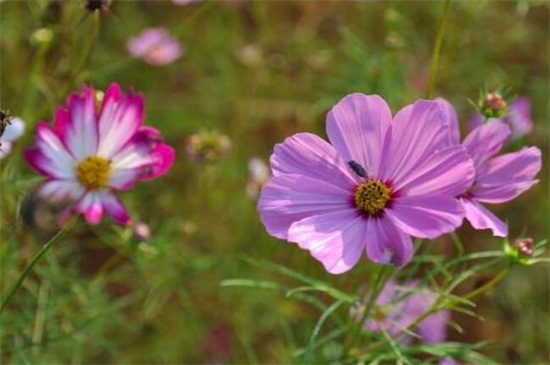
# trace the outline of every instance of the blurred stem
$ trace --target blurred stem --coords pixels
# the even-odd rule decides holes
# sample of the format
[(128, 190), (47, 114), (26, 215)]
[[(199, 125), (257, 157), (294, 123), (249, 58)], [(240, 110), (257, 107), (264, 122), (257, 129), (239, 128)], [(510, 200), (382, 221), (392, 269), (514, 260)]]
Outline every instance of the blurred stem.
[(426, 92), (426, 98), (429, 99), (432, 97), (434, 88), (438, 65), (441, 45), (442, 43), (443, 35), (447, 19), (450, 2), (450, 0), (446, 0), (444, 6), (443, 11), (437, 31), (431, 57), (428, 84)]
[(468, 300), (477, 296), (489, 290), (493, 287), (495, 286), (505, 278), (509, 271), (509, 266), (507, 266), (502, 270), (492, 279), (480, 287), (470, 292), (461, 298)]
[(62, 228), (47, 242), (42, 247), (34, 256), (31, 260), (27, 265), (17, 281), (2, 300), (0, 308), (0, 315), (21, 285), (26, 277), (31, 271), (37, 262), (50, 250), (54, 243), (55, 243), (60, 239), (73, 227), (76, 220), (74, 217), (67, 225)]
[(352, 329), (350, 339), (347, 344), (345, 353), (349, 353), (350, 350), (354, 347), (358, 340), (360, 335), (363, 328), (364, 323), (368, 317), (375, 302), (383, 288), (389, 277), (392, 271), (390, 266), (386, 265), (381, 265), (380, 269), (374, 281), (370, 295), (369, 299), (366, 306), (361, 318), (355, 325)]

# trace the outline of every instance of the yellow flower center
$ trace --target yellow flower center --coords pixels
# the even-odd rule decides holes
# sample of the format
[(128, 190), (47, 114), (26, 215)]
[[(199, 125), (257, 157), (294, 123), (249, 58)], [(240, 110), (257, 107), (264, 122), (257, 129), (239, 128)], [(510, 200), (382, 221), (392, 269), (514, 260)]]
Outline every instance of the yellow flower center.
[(369, 215), (375, 215), (385, 208), (391, 197), (391, 189), (379, 180), (371, 180), (363, 183), (356, 188), (354, 199), (356, 207)]
[(85, 186), (87, 190), (92, 190), (99, 189), (105, 186), (110, 176), (110, 168), (111, 162), (103, 157), (95, 156), (89, 156), (78, 165), (76, 174), (79, 181)]

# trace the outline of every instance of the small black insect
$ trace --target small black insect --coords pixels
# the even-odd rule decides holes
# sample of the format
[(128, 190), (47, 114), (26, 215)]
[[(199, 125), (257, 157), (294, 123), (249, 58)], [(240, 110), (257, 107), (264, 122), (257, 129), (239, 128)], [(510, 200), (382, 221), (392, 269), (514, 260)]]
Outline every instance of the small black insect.
[[(6, 111), (0, 110), (0, 137), (3, 135), (7, 126), (7, 125), (11, 124), (9, 113), (9, 111)], [(0, 145), (1, 147), (1, 143), (0, 141)]]
[(363, 178), (367, 178), (368, 176), (367, 172), (366, 171), (363, 166), (354, 160), (351, 160), (347, 162), (347, 163), (352, 170), (359, 176)]
[(99, 11), (108, 9), (111, 3), (111, 0), (85, 0), (85, 7), (88, 11), (93, 12), (99, 10)]

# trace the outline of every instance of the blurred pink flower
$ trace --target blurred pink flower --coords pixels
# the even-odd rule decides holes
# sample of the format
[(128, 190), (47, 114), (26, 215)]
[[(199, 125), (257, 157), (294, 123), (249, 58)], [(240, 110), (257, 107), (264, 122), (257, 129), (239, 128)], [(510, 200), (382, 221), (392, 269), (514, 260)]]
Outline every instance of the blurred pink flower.
[(276, 145), (270, 160), (273, 176), (262, 189), (258, 207), (263, 224), (271, 235), (297, 244), (322, 263), (327, 271), (334, 274), (343, 273), (355, 266), (364, 250), (372, 261), (385, 264), (392, 263), (402, 266), (410, 260), (412, 253), (412, 237), (433, 238), (453, 230), (461, 224), (464, 216), (463, 210), (456, 197), (466, 191), (473, 181), (474, 173), (472, 162), (462, 146), (445, 147), (450, 134), (449, 129), (452, 124), (447, 106), (439, 101), (420, 100), (402, 109), (393, 118), (387, 103), (377, 95), (352, 94), (345, 97), (334, 106), (327, 117), (327, 133), (332, 145), (311, 133), (300, 133), (288, 138), (281, 144)]
[[(391, 336), (398, 338), (404, 343), (412, 342), (412, 336), (403, 331), (429, 310), (435, 303), (439, 294), (420, 284), (418, 280), (413, 280), (400, 285), (392, 278), (385, 285), (376, 300), (373, 314), (364, 322), (364, 328), (373, 332), (384, 330)], [(423, 319), (413, 330), (421, 337), (421, 341), (425, 343), (436, 343), (445, 342), (447, 335), (447, 323), (450, 319), (451, 313), (447, 310), (441, 310)], [(354, 310), (355, 317), (360, 320), (364, 310), (364, 303)]]
[(6, 125), (4, 133), (0, 136), (0, 159), (5, 158), (11, 151), (13, 143), (23, 135), (25, 127), (25, 122), (21, 118), (17, 117), (10, 117), (10, 124)]
[(197, 2), (204, 1), (202, 0), (172, 0), (173, 3), (177, 5), (186, 5)]
[[(519, 97), (511, 103), (505, 116), (501, 118), (490, 118), (486, 121), (489, 122), (500, 121), (508, 125), (512, 131), (512, 138), (518, 138), (532, 132), (533, 127), (533, 123), (531, 119), (531, 103), (527, 97)], [(484, 118), (481, 113), (475, 113), (470, 120), (468, 124), (470, 132), (482, 124)]]
[(162, 28), (149, 28), (142, 31), (140, 35), (129, 39), (127, 43), (127, 49), (133, 56), (142, 58), (148, 63), (157, 66), (165, 65), (173, 62), (181, 56), (183, 51), (178, 40), (170, 35), (166, 29)]
[(459, 197), (465, 210), (466, 217), (475, 229), (491, 229), (494, 235), (504, 237), (508, 235), (508, 228), (506, 224), (484, 207), (481, 203), (497, 204), (509, 201), (520, 195), (538, 182), (534, 178), (541, 169), (541, 150), (536, 147), (524, 147), (520, 151), (496, 156), (511, 134), (510, 126), (499, 120), (481, 125), (469, 133), (462, 143), (470, 155), (474, 163), (476, 177), (473, 185), (468, 191)]
[(129, 190), (139, 181), (155, 178), (167, 172), (174, 160), (174, 149), (160, 140), (160, 132), (156, 129), (142, 125), (144, 113), (143, 96), (130, 90), (123, 94), (119, 85), (114, 83), (107, 88), (100, 107), (96, 103), (95, 90), (89, 86), (85, 86), (80, 94), (74, 93), (69, 96), (66, 108), (60, 106), (57, 110), (53, 127), (48, 126), (43, 120), (37, 124), (36, 147), (24, 150), (24, 157), (33, 168), (48, 179), (39, 189), (37, 193), (53, 201), (70, 201), (74, 203), (69, 209), (82, 213), (90, 224), (100, 223), (104, 212), (119, 224), (127, 224), (131, 222), (130, 217), (122, 203), (113, 192), (117, 190)]

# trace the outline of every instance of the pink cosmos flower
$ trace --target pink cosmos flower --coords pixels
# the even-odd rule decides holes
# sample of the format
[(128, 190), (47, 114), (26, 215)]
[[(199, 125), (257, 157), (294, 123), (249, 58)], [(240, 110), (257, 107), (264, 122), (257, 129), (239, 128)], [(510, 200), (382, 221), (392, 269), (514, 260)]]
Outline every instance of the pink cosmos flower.
[(143, 58), (148, 63), (157, 66), (165, 65), (173, 62), (181, 56), (183, 52), (178, 40), (170, 35), (166, 29), (162, 28), (149, 28), (142, 31), (140, 35), (129, 39), (127, 43), (127, 50), (134, 56)]
[[(500, 121), (510, 126), (512, 133), (512, 138), (518, 138), (532, 132), (533, 127), (533, 123), (531, 119), (531, 105), (529, 99), (526, 97), (519, 97), (510, 104), (507, 114), (502, 118), (489, 118), (487, 122)], [(476, 113), (470, 120), (468, 124), (470, 132), (482, 124), (484, 118), (481, 113)]]
[[(395, 337), (404, 343), (410, 343), (413, 337), (403, 331), (417, 320), (421, 316), (428, 311), (435, 302), (437, 298), (437, 293), (420, 284), (418, 280), (413, 280), (400, 285), (392, 279), (387, 282), (377, 298), (375, 302), (376, 307), (372, 316), (365, 321), (364, 325), (365, 329), (374, 332), (385, 330), (390, 336)], [(450, 311), (446, 310), (441, 310), (423, 319), (413, 330), (419, 335), (422, 342), (427, 343), (436, 343), (445, 342), (447, 335), (447, 331), (446, 327), (451, 315)], [(362, 319), (362, 311), (357, 311), (356, 316), (358, 319)]]
[(452, 122), (447, 105), (440, 101), (421, 100), (400, 110), (394, 117), (385, 101), (377, 95), (352, 94), (345, 97), (332, 108), (327, 118), (327, 132), (331, 145), (314, 134), (300, 133), (288, 138), (281, 144), (276, 145), (270, 160), (273, 176), (263, 188), (258, 204), (262, 222), (271, 235), (296, 243), (321, 262), (329, 273), (338, 274), (349, 270), (357, 263), (364, 249), (371, 261), (404, 265), (410, 260), (412, 253), (412, 237), (433, 238), (453, 230), (461, 224), (464, 215), (462, 207), (455, 197), (463, 193), (471, 185), (474, 175), (473, 163), (462, 146), (443, 147), (449, 143)]
[(96, 224), (100, 222), (105, 211), (118, 224), (130, 224), (130, 216), (113, 191), (131, 189), (138, 181), (151, 179), (166, 173), (173, 163), (175, 154), (174, 149), (160, 140), (160, 132), (154, 128), (143, 126), (144, 108), (142, 94), (136, 94), (130, 89), (124, 94), (118, 84), (114, 83), (108, 87), (100, 106), (96, 105), (95, 90), (89, 86), (85, 86), (80, 94), (74, 93), (68, 97), (66, 108), (57, 108), (53, 128), (42, 121), (37, 124), (36, 147), (23, 151), (26, 161), (37, 171), (48, 179), (38, 190), (39, 194), (53, 201), (70, 201), (74, 202), (71, 210), (82, 213), (90, 224)]
[(460, 196), (460, 200), (465, 210), (465, 216), (475, 229), (491, 229), (494, 235), (504, 237), (508, 235), (508, 229), (506, 224), (484, 207), (481, 203), (497, 204), (506, 202), (511, 200), (530, 188), (538, 182), (534, 178), (541, 168), (541, 151), (536, 147), (526, 147), (517, 152), (496, 156), (511, 134), (510, 126), (500, 121), (496, 121), (478, 126), (465, 139), (462, 144), (471, 156), (475, 166), (475, 181), (471, 188), (465, 193)]

